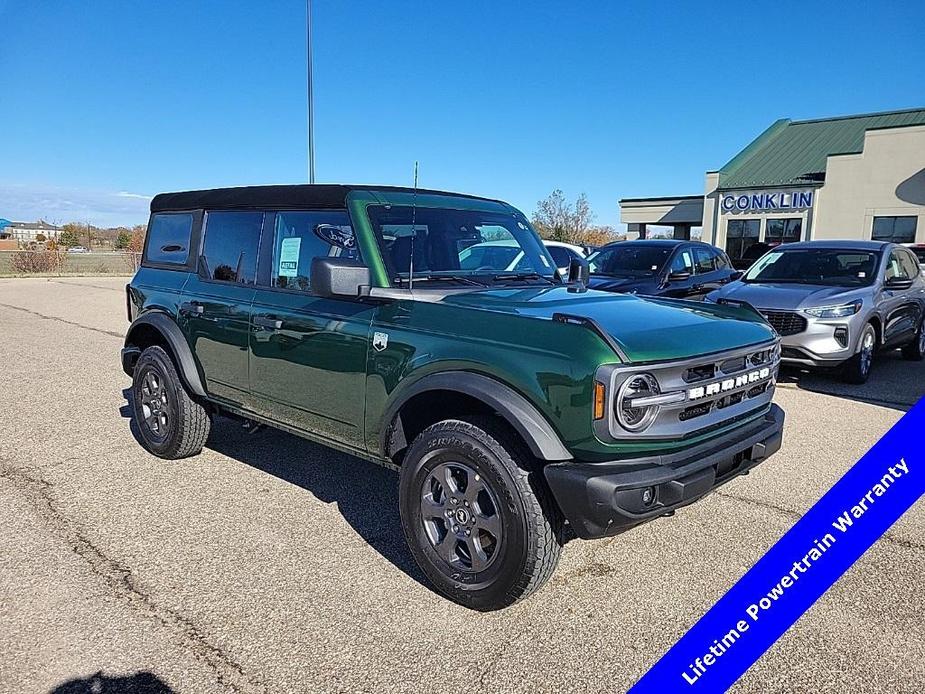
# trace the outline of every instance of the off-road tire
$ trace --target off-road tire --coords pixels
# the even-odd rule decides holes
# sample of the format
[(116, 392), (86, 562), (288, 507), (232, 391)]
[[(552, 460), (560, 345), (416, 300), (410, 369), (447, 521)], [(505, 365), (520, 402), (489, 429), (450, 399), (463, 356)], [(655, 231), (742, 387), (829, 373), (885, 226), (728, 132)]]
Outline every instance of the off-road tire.
[[(187, 392), (168, 353), (161, 346), (152, 346), (145, 349), (137, 360), (133, 373), (132, 400), (134, 419), (142, 445), (152, 454), (165, 459), (179, 459), (198, 454), (207, 441), (211, 426), (210, 413)], [(163, 430), (159, 436), (146, 421), (146, 416), (150, 417), (150, 407), (146, 414), (144, 400), (150, 400), (150, 388), (146, 391), (146, 377), (150, 374), (155, 374), (158, 385), (163, 389), (165, 400), (164, 406), (169, 409)]]
[(909, 343), (902, 347), (901, 352), (904, 359), (912, 361), (922, 361), (925, 357), (925, 318), (921, 321), (919, 327), (914, 339)]
[[(405, 538), (417, 563), (439, 593), (464, 606), (481, 611), (501, 609), (526, 597), (540, 588), (553, 573), (560, 556), (563, 538), (561, 518), (547, 487), (539, 464), (517, 437), (489, 417), (473, 417), (469, 421), (445, 420), (428, 427), (413, 442), (403, 462), (400, 474), (400, 514)], [(426, 531), (422, 511), (422, 488), (434, 470), (453, 461), (460, 462), (477, 472), (482, 482), (498, 500), (502, 537), (496, 547), (497, 554), (485, 570), (478, 572), (461, 571), (440, 557)]]
[[(857, 352), (842, 366), (842, 378), (845, 382), (858, 385), (863, 384), (867, 381), (872, 369), (873, 357), (876, 350), (876, 331), (872, 323), (866, 323), (858, 340)], [(864, 348), (865, 341), (869, 335), (873, 335), (873, 344), (871, 352), (867, 355)]]

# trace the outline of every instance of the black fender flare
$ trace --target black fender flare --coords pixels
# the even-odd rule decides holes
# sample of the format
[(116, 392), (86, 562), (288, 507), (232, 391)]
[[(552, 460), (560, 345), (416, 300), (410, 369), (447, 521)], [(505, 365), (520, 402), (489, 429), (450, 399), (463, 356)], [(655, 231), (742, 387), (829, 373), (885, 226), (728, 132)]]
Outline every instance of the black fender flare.
[(206, 397), (207, 393), (204, 388), (198, 367), (188, 343), (176, 322), (167, 314), (161, 311), (151, 311), (141, 315), (132, 323), (126, 336), (122, 354), (124, 370), (131, 376), (131, 370), (127, 365), (127, 359), (136, 359), (140, 352), (138, 345), (133, 340), (133, 336), (137, 334), (137, 328), (142, 325), (149, 326), (157, 331), (165, 340), (173, 355), (181, 377), (191, 392), (200, 397)]
[(471, 372), (456, 371), (435, 373), (424, 377), (404, 389), (387, 408), (383, 428), (380, 434), (380, 450), (387, 457), (390, 436), (402, 406), (415, 396), (427, 391), (440, 390), (456, 391), (473, 397), (491, 407), (513, 427), (528, 446), (533, 455), (542, 460), (551, 461), (572, 460), (572, 456), (548, 421), (528, 400), (508, 386), (487, 376)]

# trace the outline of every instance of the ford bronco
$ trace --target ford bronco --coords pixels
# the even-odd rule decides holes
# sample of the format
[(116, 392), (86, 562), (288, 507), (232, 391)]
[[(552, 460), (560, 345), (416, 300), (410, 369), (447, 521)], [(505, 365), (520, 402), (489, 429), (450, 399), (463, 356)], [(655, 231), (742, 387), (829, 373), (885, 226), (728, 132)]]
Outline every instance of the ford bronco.
[[(707, 304), (588, 291), (587, 264), (576, 258), (564, 278), (524, 215), (504, 202), (436, 191), (371, 186), (295, 185), (224, 189), (164, 194), (154, 197), (142, 265), (126, 289), (129, 327), (121, 357), (124, 371), (133, 378), (132, 406), (139, 439), (156, 456), (173, 460), (197, 454), (208, 440), (213, 416), (228, 415), (252, 425), (265, 424), (397, 469), (402, 533), (417, 563), (439, 592), (468, 607), (491, 611), (532, 594), (552, 574), (566, 539), (607, 537), (675, 511), (762, 462), (780, 447), (784, 413), (772, 401), (780, 354), (778, 336), (756, 311), (743, 303)], [(466, 248), (494, 241), (514, 242), (524, 251), (512, 269), (505, 254), (467, 253)]]

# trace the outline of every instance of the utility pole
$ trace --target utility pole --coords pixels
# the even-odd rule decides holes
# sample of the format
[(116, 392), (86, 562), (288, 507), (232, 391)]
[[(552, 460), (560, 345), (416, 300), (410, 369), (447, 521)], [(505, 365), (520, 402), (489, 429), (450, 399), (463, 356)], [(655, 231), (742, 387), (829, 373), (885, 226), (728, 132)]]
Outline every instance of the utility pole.
[(308, 163), (309, 183), (313, 184), (315, 180), (314, 143), (313, 100), (313, 57), (312, 34), (312, 0), (306, 0), (306, 37), (307, 59), (307, 118), (308, 140)]

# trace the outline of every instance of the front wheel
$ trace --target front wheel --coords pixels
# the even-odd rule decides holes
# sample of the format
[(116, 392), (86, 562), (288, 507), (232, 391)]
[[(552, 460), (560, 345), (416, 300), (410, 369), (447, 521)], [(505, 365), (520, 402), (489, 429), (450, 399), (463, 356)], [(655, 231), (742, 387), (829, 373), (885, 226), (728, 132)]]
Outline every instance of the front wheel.
[(561, 520), (549, 498), (541, 472), (532, 467), (533, 459), (518, 439), (488, 419), (469, 422), (449, 419), (430, 426), (415, 439), (403, 461), (400, 476), (400, 512), (405, 538), (418, 565), (440, 593), (468, 608), (485, 611), (506, 607), (536, 591), (554, 572), (561, 550)]
[(845, 363), (843, 373), (843, 378), (846, 382), (854, 384), (863, 384), (868, 380), (876, 347), (876, 333), (872, 324), (868, 323), (864, 327), (859, 338), (857, 350), (854, 356)]

